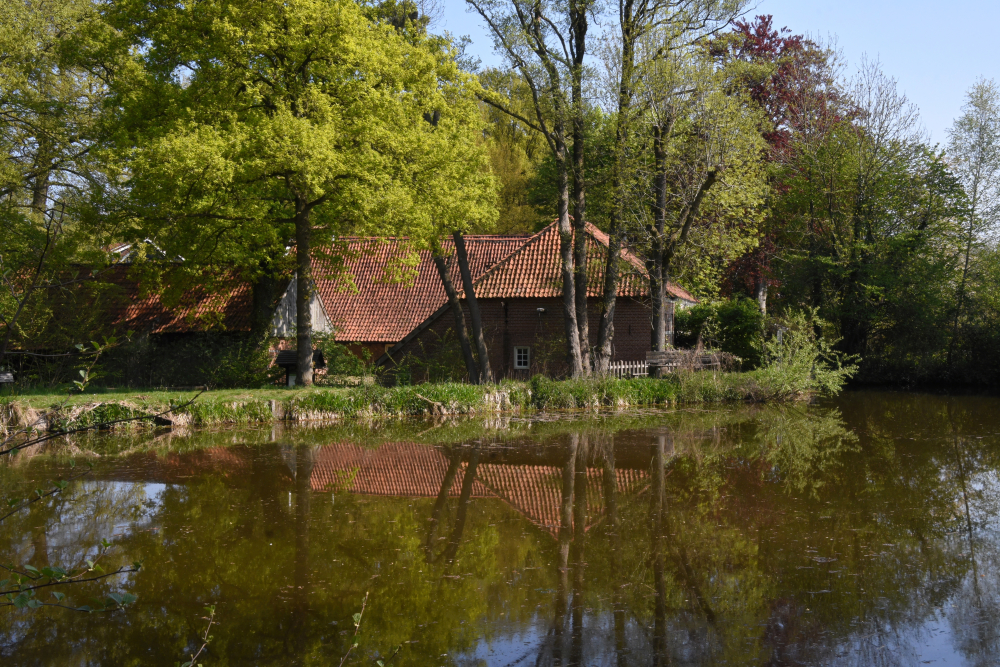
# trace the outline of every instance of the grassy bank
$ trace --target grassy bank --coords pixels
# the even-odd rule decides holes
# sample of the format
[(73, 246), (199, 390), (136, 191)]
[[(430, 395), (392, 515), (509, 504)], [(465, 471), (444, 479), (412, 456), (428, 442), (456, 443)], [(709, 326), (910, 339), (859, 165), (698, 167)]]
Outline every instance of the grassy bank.
[[(76, 428), (147, 415), (166, 413), (155, 421), (160, 426), (239, 424), (332, 420), (429, 415), (518, 413), (534, 410), (580, 409), (588, 410), (733, 402), (791, 401), (811, 396), (815, 389), (801, 382), (790, 382), (786, 376), (764, 370), (747, 373), (706, 372), (676, 374), (663, 379), (638, 378), (625, 380), (609, 378), (555, 381), (537, 377), (528, 382), (504, 381), (497, 385), (479, 386), (449, 383), (396, 387), (367, 386), (340, 388), (229, 390), (203, 392), (193, 403), (171, 411), (171, 407), (189, 402), (196, 392), (136, 391), (97, 391), (71, 396), (45, 392), (27, 393), (5, 399), (0, 407), (0, 424), (6, 429), (32, 422), (49, 429)], [(149, 420), (116, 425), (122, 430), (149, 426)]]

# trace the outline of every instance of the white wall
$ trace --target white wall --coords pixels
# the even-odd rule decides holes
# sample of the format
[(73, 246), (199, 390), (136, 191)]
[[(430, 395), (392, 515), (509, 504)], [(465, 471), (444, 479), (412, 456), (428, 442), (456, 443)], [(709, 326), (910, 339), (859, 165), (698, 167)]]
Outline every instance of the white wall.
[[(275, 310), (272, 321), (271, 332), (273, 336), (281, 338), (289, 338), (294, 337), (296, 328), (296, 314), (297, 277), (293, 277)], [(313, 329), (313, 333), (331, 333), (333, 328), (321, 300), (314, 289), (310, 302)]]

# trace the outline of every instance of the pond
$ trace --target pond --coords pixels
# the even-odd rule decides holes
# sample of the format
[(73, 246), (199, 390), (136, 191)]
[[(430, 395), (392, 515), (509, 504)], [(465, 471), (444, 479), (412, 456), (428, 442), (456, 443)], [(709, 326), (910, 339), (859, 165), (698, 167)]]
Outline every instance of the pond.
[(94, 461), (93, 471), (66, 490), (0, 523), (0, 561), (72, 565), (93, 557), (103, 537), (114, 544), (102, 561), (107, 571), (141, 559), (142, 569), (67, 591), (74, 605), (114, 592), (134, 593), (138, 601), (123, 610), (89, 614), (55, 608), (0, 611), (0, 658), (5, 665), (175, 665), (199, 649), (208, 604), (216, 607), (211, 643), (197, 661), (204, 665), (341, 665), (449, 666), (610, 665), (987, 665), (1000, 655), (1000, 536), (997, 521), (1000, 457), (1000, 398), (857, 391), (818, 404), (514, 418), (179, 432), (75, 439), (0, 468), (4, 495), (22, 493), (68, 473), (68, 457)]

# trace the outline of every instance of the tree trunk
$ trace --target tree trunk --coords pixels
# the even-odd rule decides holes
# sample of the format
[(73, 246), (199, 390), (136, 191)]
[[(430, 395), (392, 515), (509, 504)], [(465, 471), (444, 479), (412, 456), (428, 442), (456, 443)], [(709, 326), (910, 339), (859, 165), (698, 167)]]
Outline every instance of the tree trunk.
[(616, 580), (611, 599), (611, 605), (613, 617), (613, 627), (616, 663), (624, 667), (627, 644), (625, 630), (625, 596), (623, 592), (625, 579), (621, 565), (622, 559), (621, 553), (622, 545), (617, 500), (617, 474), (615, 466), (614, 440), (609, 438), (604, 451), (604, 458), (602, 484), (605, 512), (605, 525), (608, 530), (610, 545), (609, 572), (613, 572)]
[(653, 319), (652, 334), (652, 351), (664, 351), (667, 345), (666, 334), (667, 328), (665, 303), (666, 299), (666, 283), (663, 260), (666, 206), (666, 172), (665, 168), (666, 152), (664, 146), (663, 128), (657, 125), (654, 129), (654, 192), (655, 196), (654, 207), (654, 223), (652, 231), (652, 260), (647, 263), (650, 276), (650, 294), (652, 302)]
[(51, 139), (46, 137), (43, 131), (38, 142), (38, 148), (35, 155), (34, 166), (35, 175), (31, 183), (32, 197), (31, 207), (39, 214), (39, 221), (43, 220), (48, 208), (48, 203), (52, 160), (50, 156), (51, 150)]
[(578, 172), (574, 180), (574, 216), (573, 220), (574, 234), (574, 275), (575, 309), (577, 321), (582, 370), (585, 375), (590, 373), (591, 368), (588, 311), (587, 268), (587, 236), (585, 230), (584, 216), (585, 210), (585, 194), (582, 187), (579, 183), (580, 176)]
[(296, 261), (297, 265), (296, 306), (297, 371), (297, 385), (310, 386), (313, 382), (313, 361), (311, 299), (313, 292), (313, 284), (310, 243), (311, 237), (310, 211), (304, 199), (296, 197), (296, 214), (295, 218), (296, 236)]
[(574, 278), (573, 231), (568, 210), (569, 196), (568, 168), (566, 162), (566, 148), (564, 144), (557, 148), (556, 153), (559, 192), (558, 199), (558, 225), (560, 240), (561, 273), (563, 288), (563, 303), (564, 329), (567, 342), (568, 361), (571, 377), (576, 378), (581, 376), (583, 372), (579, 333), (577, 322)]
[(468, 374), (469, 382), (473, 384), (480, 384), (480, 372), (473, 355), (470, 340), (467, 332), (464, 314), (459, 297), (449, 275), (445, 258), (441, 253), (440, 247), (435, 247), (432, 253), (434, 261), (446, 293), (455, 321), (455, 329), (460, 342)]
[(613, 203), (609, 229), (609, 245), (606, 260), (594, 367), (596, 373), (603, 375), (608, 372), (611, 360), (614, 331), (614, 319), (617, 291), (618, 265), (621, 246), (621, 223), (624, 218), (625, 197), (624, 192), (624, 154), (629, 136), (629, 115), (633, 98), (632, 80), (634, 71), (635, 41), (637, 36), (632, 2), (619, 3), (621, 23), (621, 68), (618, 93), (614, 159), (611, 181)]
[(964, 306), (970, 264), (971, 252), (974, 239), (974, 218), (977, 202), (974, 194), (971, 212), (969, 214), (969, 224), (968, 235), (965, 250), (962, 274), (958, 291), (955, 316), (953, 321), (952, 334), (949, 343), (947, 355), (947, 365), (951, 368), (953, 361), (953, 355), (958, 336), (960, 319)]
[(714, 167), (709, 169), (693, 201), (684, 207), (680, 213), (674, 226), (677, 231), (669, 240), (665, 239), (663, 244), (662, 267), (664, 279), (671, 274), (672, 262), (678, 249), (686, 243), (692, 225), (697, 216), (704, 197), (717, 181), (721, 168)]
[(476, 296), (470, 269), (468, 257), (463, 235), (457, 231), (453, 233), (456, 250), (456, 256), (463, 284), (466, 301), (469, 305), (473, 334), (479, 358), (480, 379), (483, 384), (493, 382), (493, 376), (489, 360), (488, 351), (483, 330), (481, 314)]
[(474, 449), (469, 457), (462, 484), (454, 528), (449, 538), (447, 546), (443, 554), (443, 561), (450, 562), (456, 558), (462, 539), (467, 518), (468, 508), (471, 502), (472, 488), (474, 484), (480, 454), (478, 449)]
[(584, 639), (585, 577), (586, 573), (585, 548), (587, 513), (587, 494), (589, 443), (588, 435), (581, 435), (579, 448), (577, 452), (575, 465), (574, 500), (574, 511), (573, 526), (574, 530), (573, 549), (574, 578), (572, 590), (571, 613), (570, 665), (585, 665), (583, 653)]
[(559, 546), (558, 583), (556, 599), (554, 605), (554, 628), (553, 664), (563, 665), (562, 656), (569, 584), (568, 578), (570, 549), (573, 536), (573, 513), (575, 490), (575, 471), (577, 451), (579, 442), (579, 434), (571, 432), (567, 456), (562, 472), (562, 489), (560, 511), (560, 525), (558, 535)]
[(441, 515), (445, 507), (458, 470), (461, 462), (460, 453), (449, 449), (448, 457), (449, 464), (440, 488), (431, 516), (427, 539), (425, 545), (426, 561), (432, 564), (435, 560), (433, 552), (436, 544)]
[(650, 504), (650, 531), (652, 538), (651, 551), (653, 563), (654, 599), (653, 666), (669, 665), (666, 617), (667, 594), (666, 590), (664, 537), (665, 529), (664, 523), (665, 503), (665, 475), (664, 436), (658, 436), (657, 444), (653, 446)]
[(618, 265), (621, 252), (621, 239), (616, 215), (614, 216), (605, 266), (605, 272), (598, 335), (598, 341), (595, 353), (595, 372), (600, 375), (606, 374), (609, 370), (613, 354), (614, 318), (615, 312), (618, 281)]
[(295, 630), (293, 642), (301, 652), (307, 646), (308, 634), (309, 596), (311, 588), (310, 549), (309, 533), (311, 510), (311, 476), (314, 468), (316, 451), (312, 446), (300, 445), (296, 448), (296, 464), (294, 486), (295, 491), (294, 544), (294, 554), (292, 602), (292, 626)]
[(755, 286), (755, 298), (762, 316), (766, 316), (767, 312), (767, 305), (768, 287), (766, 279), (763, 275), (758, 275)]
[(584, 100), (582, 90), (583, 65), (586, 49), (586, 35), (588, 28), (586, 0), (571, 0), (569, 7), (573, 62), (571, 75), (572, 101), (573, 163), (573, 225), (575, 230), (574, 243), (574, 279), (575, 301), (582, 369), (584, 374), (589, 374), (591, 369), (588, 306), (588, 276), (587, 237), (585, 231), (586, 200)]

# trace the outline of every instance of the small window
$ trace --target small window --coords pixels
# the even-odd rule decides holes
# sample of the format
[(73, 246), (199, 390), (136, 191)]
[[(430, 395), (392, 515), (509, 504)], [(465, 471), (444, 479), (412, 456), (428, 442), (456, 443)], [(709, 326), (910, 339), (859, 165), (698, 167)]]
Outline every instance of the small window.
[(514, 369), (528, 369), (530, 366), (530, 348), (526, 346), (514, 346)]

